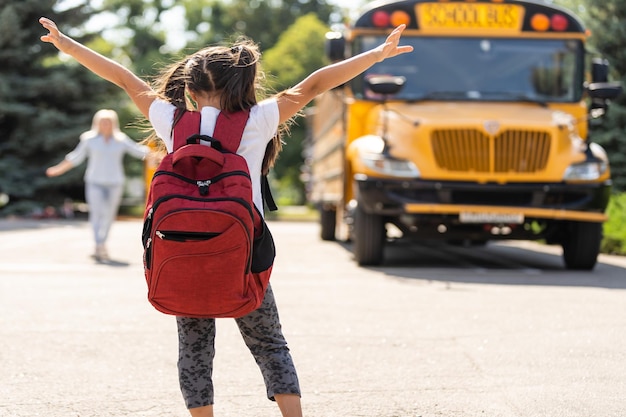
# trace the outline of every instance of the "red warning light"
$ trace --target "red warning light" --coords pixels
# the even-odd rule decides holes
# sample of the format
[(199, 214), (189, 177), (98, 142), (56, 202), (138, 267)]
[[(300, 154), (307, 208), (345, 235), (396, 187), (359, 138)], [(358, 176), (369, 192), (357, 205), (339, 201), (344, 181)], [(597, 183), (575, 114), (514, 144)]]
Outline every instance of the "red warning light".
[(374, 12), (372, 16), (372, 22), (374, 26), (379, 27), (388, 27), (390, 23), (390, 15), (386, 12), (382, 11), (378, 11)]
[(557, 31), (563, 31), (567, 30), (569, 22), (565, 16), (560, 14), (556, 14), (551, 17), (550, 22), (550, 23), (552, 30)]

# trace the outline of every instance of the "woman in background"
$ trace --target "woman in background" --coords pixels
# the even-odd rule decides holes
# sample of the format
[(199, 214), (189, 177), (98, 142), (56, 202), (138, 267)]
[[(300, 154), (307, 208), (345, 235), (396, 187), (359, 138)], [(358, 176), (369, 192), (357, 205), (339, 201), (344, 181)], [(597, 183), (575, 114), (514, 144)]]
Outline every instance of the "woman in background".
[(111, 226), (117, 215), (123, 193), (125, 177), (123, 162), (124, 155), (128, 154), (139, 159), (143, 159), (150, 153), (150, 148), (135, 142), (120, 130), (118, 115), (114, 110), (102, 109), (95, 113), (90, 130), (83, 133), (77, 146), (59, 163), (47, 169), (46, 174), (50, 177), (58, 176), (79, 165), (88, 158), (87, 167), (84, 178), (85, 182), (85, 196), (89, 211), (89, 220), (93, 230), (95, 242), (95, 250), (94, 257), (99, 261), (108, 259), (108, 253), (105, 245)]

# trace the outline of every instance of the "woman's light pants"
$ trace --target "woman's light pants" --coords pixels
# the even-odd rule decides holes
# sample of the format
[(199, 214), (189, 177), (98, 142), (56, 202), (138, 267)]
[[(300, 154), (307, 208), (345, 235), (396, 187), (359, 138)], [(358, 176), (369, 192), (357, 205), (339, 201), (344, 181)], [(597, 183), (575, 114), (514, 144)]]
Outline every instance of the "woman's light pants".
[(94, 234), (95, 242), (97, 246), (102, 245), (106, 242), (111, 226), (117, 215), (123, 192), (123, 185), (104, 185), (87, 183), (85, 187), (85, 195), (89, 210), (89, 221), (92, 227)]

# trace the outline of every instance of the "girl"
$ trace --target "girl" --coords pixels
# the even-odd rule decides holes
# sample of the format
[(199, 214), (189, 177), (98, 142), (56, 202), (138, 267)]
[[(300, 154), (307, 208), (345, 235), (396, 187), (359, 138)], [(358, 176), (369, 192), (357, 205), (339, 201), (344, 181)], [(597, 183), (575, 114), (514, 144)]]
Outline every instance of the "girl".
[[(248, 41), (240, 42), (231, 47), (219, 46), (205, 48), (173, 65), (165, 71), (154, 89), (123, 66), (93, 51), (61, 33), (54, 22), (42, 17), (39, 22), (50, 32), (41, 37), (42, 41), (51, 43), (94, 73), (124, 89), (153, 127), (156, 135), (162, 139), (167, 150), (171, 153), (173, 143), (171, 135), (176, 108), (191, 109), (185, 97), (190, 97), (194, 105), (201, 113), (201, 134), (212, 135), (217, 116), (221, 110), (232, 112), (249, 108), (250, 114), (238, 152), (246, 159), (252, 179), (254, 203), (262, 213), (261, 175), (273, 161), (280, 146), (279, 126), (284, 126), (307, 104), (319, 94), (347, 82), (377, 62), (412, 50), (412, 46), (399, 46), (400, 35), (405, 28), (403, 24), (391, 32), (384, 44), (347, 60), (317, 70), (294, 87), (257, 103), (256, 96), (260, 78), (259, 63), (260, 54), (256, 45)], [(236, 320), (242, 335), (261, 370), (266, 385), (268, 398), (276, 401), (283, 417), (302, 417), (299, 386), (295, 368), (283, 335), (272, 290), (269, 286), (260, 308), (245, 316)], [(179, 379), (182, 393), (192, 417), (213, 417), (212, 363), (214, 355), (215, 320), (177, 317), (179, 340)], [(264, 158), (269, 143), (272, 151)]]
[(102, 109), (95, 113), (93, 117), (91, 130), (84, 132), (80, 137), (80, 141), (74, 150), (66, 155), (65, 159), (46, 170), (46, 175), (50, 177), (61, 175), (74, 167), (79, 165), (88, 157), (88, 163), (84, 178), (85, 182), (85, 196), (89, 209), (89, 220), (93, 230), (95, 242), (95, 260), (102, 261), (109, 259), (105, 244), (112, 224), (118, 212), (123, 192), (125, 177), (123, 162), (124, 155), (128, 154), (139, 159), (145, 158), (150, 153), (150, 148), (133, 141), (119, 129), (118, 115), (114, 110)]

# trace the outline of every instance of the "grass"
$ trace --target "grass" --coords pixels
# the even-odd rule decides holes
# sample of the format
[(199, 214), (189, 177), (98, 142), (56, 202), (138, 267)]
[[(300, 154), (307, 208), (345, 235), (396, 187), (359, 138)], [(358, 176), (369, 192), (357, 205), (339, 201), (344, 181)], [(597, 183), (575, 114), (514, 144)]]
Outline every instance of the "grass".
[(611, 254), (626, 255), (626, 193), (612, 195), (607, 212), (609, 219), (603, 226), (604, 236), (601, 247), (601, 252)]
[(272, 220), (297, 221), (317, 221), (319, 218), (319, 212), (313, 208), (306, 206), (279, 206), (277, 211), (273, 212), (269, 211), (266, 212), (266, 216), (267, 220)]

